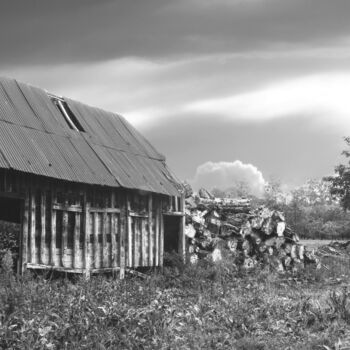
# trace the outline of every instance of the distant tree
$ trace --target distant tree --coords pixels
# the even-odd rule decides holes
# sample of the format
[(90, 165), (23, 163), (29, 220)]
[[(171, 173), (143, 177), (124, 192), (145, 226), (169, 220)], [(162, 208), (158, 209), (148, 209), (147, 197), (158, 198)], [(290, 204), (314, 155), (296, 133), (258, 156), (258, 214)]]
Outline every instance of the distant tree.
[(266, 183), (264, 192), (263, 201), (263, 205), (264, 203), (267, 207), (272, 208), (278, 210), (282, 210), (283, 207), (287, 200), (286, 196), (286, 192), (285, 194), (282, 189), (282, 185), (280, 180), (275, 178), (270, 178), (268, 182)]
[(292, 192), (293, 200), (297, 201), (302, 205), (308, 206), (313, 205), (321, 205), (334, 204), (334, 200), (331, 195), (330, 190), (330, 185), (329, 181), (313, 179), (310, 179), (303, 185), (297, 188)]
[[(330, 183), (330, 191), (331, 195), (335, 198), (339, 198), (341, 206), (346, 211), (350, 209), (350, 161), (348, 160), (347, 163), (348, 164), (341, 164), (335, 167), (335, 175), (323, 178)], [(350, 150), (348, 149), (342, 151), (342, 155), (343, 155), (349, 160), (350, 156)], [(348, 147), (350, 147), (350, 137), (345, 137), (344, 139)]]

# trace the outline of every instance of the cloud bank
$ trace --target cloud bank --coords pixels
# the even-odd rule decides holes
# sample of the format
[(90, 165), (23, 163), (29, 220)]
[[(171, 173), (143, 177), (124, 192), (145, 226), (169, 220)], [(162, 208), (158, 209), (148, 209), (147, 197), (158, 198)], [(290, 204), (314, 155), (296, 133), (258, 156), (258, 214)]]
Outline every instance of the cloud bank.
[(244, 183), (247, 185), (249, 193), (258, 196), (262, 195), (266, 183), (262, 174), (257, 167), (251, 164), (246, 164), (236, 159), (234, 162), (213, 162), (209, 161), (197, 167), (195, 176), (192, 182), (193, 187), (197, 190), (201, 187), (209, 189), (217, 188), (223, 190), (233, 187), (239, 183)]
[(284, 82), (277, 83), (246, 93), (238, 94), (228, 97), (198, 101), (191, 104), (187, 107), (189, 112), (204, 113), (210, 114), (215, 113), (231, 118), (257, 121), (258, 120), (270, 119), (289, 116), (290, 115), (304, 113), (306, 117), (311, 114), (322, 116), (322, 115), (331, 116), (339, 121), (347, 122), (349, 109), (347, 92), (350, 87), (350, 76), (348, 72), (341, 72), (343, 73), (322, 74), (295, 79), (291, 79)]

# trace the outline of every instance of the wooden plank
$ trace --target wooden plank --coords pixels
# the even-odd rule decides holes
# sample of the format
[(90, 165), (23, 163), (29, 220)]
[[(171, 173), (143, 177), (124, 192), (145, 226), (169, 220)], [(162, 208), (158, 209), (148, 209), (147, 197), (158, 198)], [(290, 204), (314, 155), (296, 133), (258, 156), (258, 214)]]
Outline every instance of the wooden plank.
[(40, 245), (40, 263), (44, 263), (46, 240), (46, 196), (45, 189), (41, 189), (41, 214), (40, 219), (41, 217), (41, 226)]
[(118, 208), (103, 208), (91, 207), (90, 210), (91, 212), (106, 213), (120, 213), (120, 209)]
[(91, 230), (90, 219), (89, 204), (87, 200), (87, 195), (86, 190), (85, 190), (83, 198), (84, 206), (84, 248), (83, 246), (84, 253), (83, 251), (84, 258), (85, 276), (88, 280), (90, 277), (91, 254), (90, 249), (90, 238)]
[(128, 246), (128, 266), (131, 267), (133, 266), (133, 259), (132, 250), (133, 247), (132, 242), (132, 235), (133, 237), (131, 217), (129, 216), (130, 206), (130, 201), (129, 194), (126, 195), (127, 211), (127, 218), (126, 216), (127, 222), (127, 228)]
[[(102, 215), (102, 259), (102, 266), (105, 267), (109, 267), (108, 264), (108, 257), (110, 253), (107, 248), (107, 221), (108, 217), (106, 212), (105, 211)], [(108, 202), (106, 197), (105, 205), (108, 205)]]
[(179, 253), (183, 257), (183, 261), (185, 264), (186, 260), (186, 238), (184, 233), (185, 229), (185, 223), (186, 219), (185, 214), (185, 197), (183, 194), (180, 198), (180, 208), (183, 213), (183, 215), (180, 219), (179, 236)]
[(147, 214), (138, 213), (133, 211), (129, 211), (129, 215), (130, 217), (143, 218), (148, 218), (149, 216), (148, 212)]
[(182, 216), (186, 215), (181, 211), (177, 211), (179, 212), (165, 212), (161, 213), (164, 215), (171, 216)]
[[(140, 235), (139, 226), (139, 222), (138, 218), (133, 218), (132, 232), (133, 248), (133, 267), (137, 267), (139, 264), (139, 233)], [(134, 192), (133, 194), (134, 202), (136, 207), (138, 208), (138, 197)], [(130, 212), (129, 215), (130, 217)]]
[(76, 212), (75, 217), (74, 237), (73, 244), (74, 249), (73, 247), (74, 254), (73, 256), (74, 260), (73, 267), (76, 268), (78, 267), (79, 263), (79, 258), (78, 260), (79, 255), (80, 245), (80, 234), (81, 218), (81, 214)]
[(35, 254), (36, 246), (35, 248), (36, 242), (35, 243), (36, 225), (36, 209), (35, 194), (35, 190), (32, 189), (30, 194), (31, 198), (30, 197), (31, 203), (31, 218), (30, 237), (30, 262), (32, 263), (36, 263)]
[(65, 265), (65, 257), (67, 248), (68, 240), (68, 213), (67, 211), (63, 211), (62, 220), (62, 232), (61, 251), (61, 264), (63, 267), (67, 267)]
[(53, 266), (42, 264), (38, 264), (28, 263), (27, 266), (27, 268), (34, 269), (41, 269), (45, 270), (58, 271), (70, 273), (83, 273), (85, 272), (84, 269), (80, 268), (77, 269), (73, 268), (68, 268), (57, 266)]
[[(161, 209), (160, 210), (160, 220), (159, 245), (159, 266), (163, 266), (164, 247), (164, 218)], [(160, 209), (162, 206), (162, 199), (161, 202)]]
[(22, 216), (21, 237), (21, 274), (23, 274), (26, 268), (26, 264), (28, 261), (28, 243), (29, 221), (30, 199), (29, 193), (30, 192), (26, 191), (25, 196), (25, 198), (22, 205)]
[(52, 205), (53, 209), (58, 210), (74, 212), (82, 212), (83, 210), (81, 206), (73, 205), (69, 205), (63, 204), (55, 203)]
[(153, 266), (153, 256), (154, 238), (153, 229), (152, 210), (152, 194), (149, 194), (148, 199), (148, 244), (148, 264), (149, 266)]
[[(50, 251), (50, 263), (53, 267), (55, 265), (56, 249), (56, 212), (52, 207), (51, 212), (51, 232)], [(56, 190), (52, 188), (51, 191), (51, 195), (52, 201), (50, 202), (54, 203), (56, 200)]]
[(174, 195), (174, 200), (175, 206), (174, 207), (174, 211), (177, 212), (179, 211), (179, 207), (178, 202), (179, 197), (175, 196)]
[(95, 269), (97, 267), (97, 263), (99, 256), (98, 248), (99, 244), (98, 239), (98, 213), (94, 212), (93, 215), (94, 234), (94, 263), (93, 265)]
[(120, 275), (120, 279), (123, 279), (125, 276), (125, 261), (126, 263), (125, 254), (125, 238), (128, 231), (127, 226), (127, 205), (126, 200), (122, 201), (121, 200), (122, 206), (120, 215), (119, 226), (119, 259)]
[(147, 266), (147, 262), (148, 254), (146, 247), (146, 242), (148, 239), (148, 231), (146, 231), (146, 220), (144, 219), (140, 219), (140, 237), (141, 235), (140, 239), (141, 247), (140, 246), (141, 255), (140, 264), (143, 266)]
[(139, 264), (139, 222), (137, 218), (133, 218), (132, 232), (133, 250), (132, 255), (133, 253), (133, 267), (137, 267)]
[[(115, 213), (111, 213), (111, 233), (110, 231), (111, 237), (111, 260), (112, 266), (113, 268), (117, 267), (117, 251), (116, 236), (117, 232), (116, 221), (116, 215)], [(111, 200), (111, 206), (114, 207), (115, 203), (115, 192), (113, 189), (111, 192), (111, 197), (110, 202)]]
[(155, 259), (155, 266), (159, 266), (159, 245), (160, 225), (160, 216), (162, 208), (161, 207), (161, 203), (159, 199), (157, 198), (156, 202), (155, 200), (156, 207), (155, 214), (156, 212), (155, 223), (155, 253), (154, 251)]
[(168, 211), (172, 212), (173, 210), (173, 198), (174, 197), (170, 196), (168, 198), (169, 203), (169, 207)]

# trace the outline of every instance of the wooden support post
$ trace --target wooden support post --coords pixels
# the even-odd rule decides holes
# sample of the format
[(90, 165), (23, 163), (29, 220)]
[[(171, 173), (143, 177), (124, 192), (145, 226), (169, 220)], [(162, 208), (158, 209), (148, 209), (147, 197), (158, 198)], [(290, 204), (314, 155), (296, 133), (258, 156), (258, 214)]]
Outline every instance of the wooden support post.
[(40, 246), (40, 262), (41, 264), (45, 264), (46, 242), (46, 195), (44, 187), (41, 191), (41, 227)]
[(156, 217), (155, 218), (155, 266), (159, 266), (159, 246), (160, 226), (160, 214), (162, 210), (160, 201), (157, 197), (156, 199), (155, 204), (156, 205), (155, 210)]
[(36, 231), (36, 211), (35, 192), (35, 188), (34, 190), (32, 187), (30, 196), (31, 204), (31, 218), (30, 237), (30, 262), (32, 263), (36, 263), (36, 241), (35, 237)]
[(137, 267), (139, 264), (139, 244), (140, 236), (139, 223), (139, 219), (135, 217), (131, 220), (133, 220), (133, 224), (131, 227), (133, 231), (132, 233), (133, 239), (133, 267)]
[(76, 268), (80, 267), (79, 260), (80, 240), (80, 235), (81, 217), (81, 213), (75, 213), (75, 220), (74, 235), (73, 248), (74, 246), (73, 258), (74, 260), (73, 267)]
[(21, 240), (21, 273), (23, 274), (26, 269), (26, 264), (28, 261), (28, 243), (29, 221), (29, 216), (30, 198), (29, 193), (30, 192), (26, 191), (23, 205), (22, 206), (22, 227), (21, 231), (22, 235)]
[[(140, 248), (140, 237), (141, 239), (140, 230), (139, 219), (135, 217), (132, 218), (133, 222), (133, 225), (131, 225), (132, 232), (133, 248), (133, 267), (135, 267), (139, 266)], [(138, 210), (138, 199), (136, 194), (133, 194), (134, 198), (134, 202), (136, 207), (137, 212)]]
[[(108, 219), (107, 213), (105, 210), (102, 215), (102, 267), (109, 267), (108, 264), (108, 260), (107, 241), (107, 217)], [(108, 201), (106, 199), (105, 204), (107, 206)]]
[(98, 214), (99, 213), (95, 212), (93, 214), (94, 236), (94, 268), (97, 268), (101, 266), (97, 266), (98, 258), (98, 248), (99, 244), (98, 239)]
[(126, 197), (126, 204), (127, 208), (126, 213), (127, 227), (128, 247), (128, 266), (131, 267), (133, 266), (132, 260), (133, 262), (132, 247), (132, 238), (133, 234), (132, 229), (131, 217), (130, 217), (129, 213), (131, 209), (130, 202), (129, 194), (127, 194)]
[(159, 266), (163, 267), (164, 248), (164, 219), (162, 209), (162, 201), (161, 199), (161, 204), (159, 209), (160, 211), (160, 231), (159, 254)]
[[(110, 231), (111, 237), (111, 262), (112, 268), (116, 268), (117, 266), (117, 251), (116, 236), (117, 232), (116, 221), (116, 215), (115, 213), (111, 213), (111, 233)], [(115, 206), (115, 190), (113, 189), (111, 193), (111, 207), (114, 208)]]
[(63, 211), (62, 220), (62, 232), (61, 251), (61, 265), (64, 267), (68, 267), (70, 266), (65, 266), (65, 258), (67, 249), (68, 239), (68, 213), (67, 211)]
[(86, 189), (85, 190), (83, 199), (84, 203), (84, 252), (85, 272), (85, 276), (88, 280), (90, 277), (91, 262), (90, 243), (90, 238), (91, 230), (90, 219), (89, 204), (87, 200), (87, 196)]
[(179, 254), (183, 257), (183, 261), (185, 264), (186, 260), (186, 239), (184, 231), (185, 231), (185, 219), (186, 221), (185, 214), (185, 197), (183, 194), (180, 198), (180, 210), (183, 214), (184, 215), (180, 218), (179, 237)]
[(149, 242), (148, 249), (148, 266), (153, 266), (153, 256), (154, 238), (153, 229), (152, 210), (152, 194), (149, 194), (148, 199), (148, 244)]
[(169, 207), (167, 211), (172, 212), (173, 210), (173, 197), (171, 196), (169, 196)]
[(125, 276), (125, 239), (127, 232), (127, 221), (128, 213), (126, 200), (121, 202), (126, 204), (121, 206), (120, 218), (119, 223), (119, 259), (120, 275), (120, 279), (123, 279)]
[(52, 197), (51, 204), (51, 233), (50, 252), (50, 263), (53, 267), (55, 265), (56, 255), (56, 210), (53, 209), (53, 204), (56, 203), (57, 198), (56, 197), (56, 193), (55, 189), (51, 189), (51, 199)]
[(141, 254), (140, 265), (143, 266), (147, 266), (147, 258), (146, 260), (148, 253), (146, 247), (146, 242), (148, 239), (148, 235), (149, 237), (148, 231), (146, 231), (146, 219), (144, 218), (140, 218), (140, 232), (141, 238), (140, 236), (141, 248)]
[(179, 197), (175, 196), (174, 197), (174, 201), (175, 205), (174, 210), (176, 212), (178, 212), (179, 207), (178, 203), (179, 205)]

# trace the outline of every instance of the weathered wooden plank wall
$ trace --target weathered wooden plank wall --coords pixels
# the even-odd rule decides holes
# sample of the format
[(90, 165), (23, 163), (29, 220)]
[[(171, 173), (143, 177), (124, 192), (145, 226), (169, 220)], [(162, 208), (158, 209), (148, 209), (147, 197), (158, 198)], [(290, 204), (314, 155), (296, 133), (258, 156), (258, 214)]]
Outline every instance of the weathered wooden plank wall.
[(170, 197), (138, 191), (96, 187), (80, 184), (73, 184), (12, 172), (0, 170), (0, 195), (13, 196), (22, 200), (20, 254), (21, 258), (19, 271), (28, 268), (51, 268), (73, 272), (80, 272), (88, 275), (92, 272), (115, 269), (119, 270), (122, 278), (126, 267), (134, 268), (142, 266), (162, 266), (163, 261), (164, 233), (164, 225), (163, 214), (164, 209), (177, 212), (185, 209), (177, 197)]

